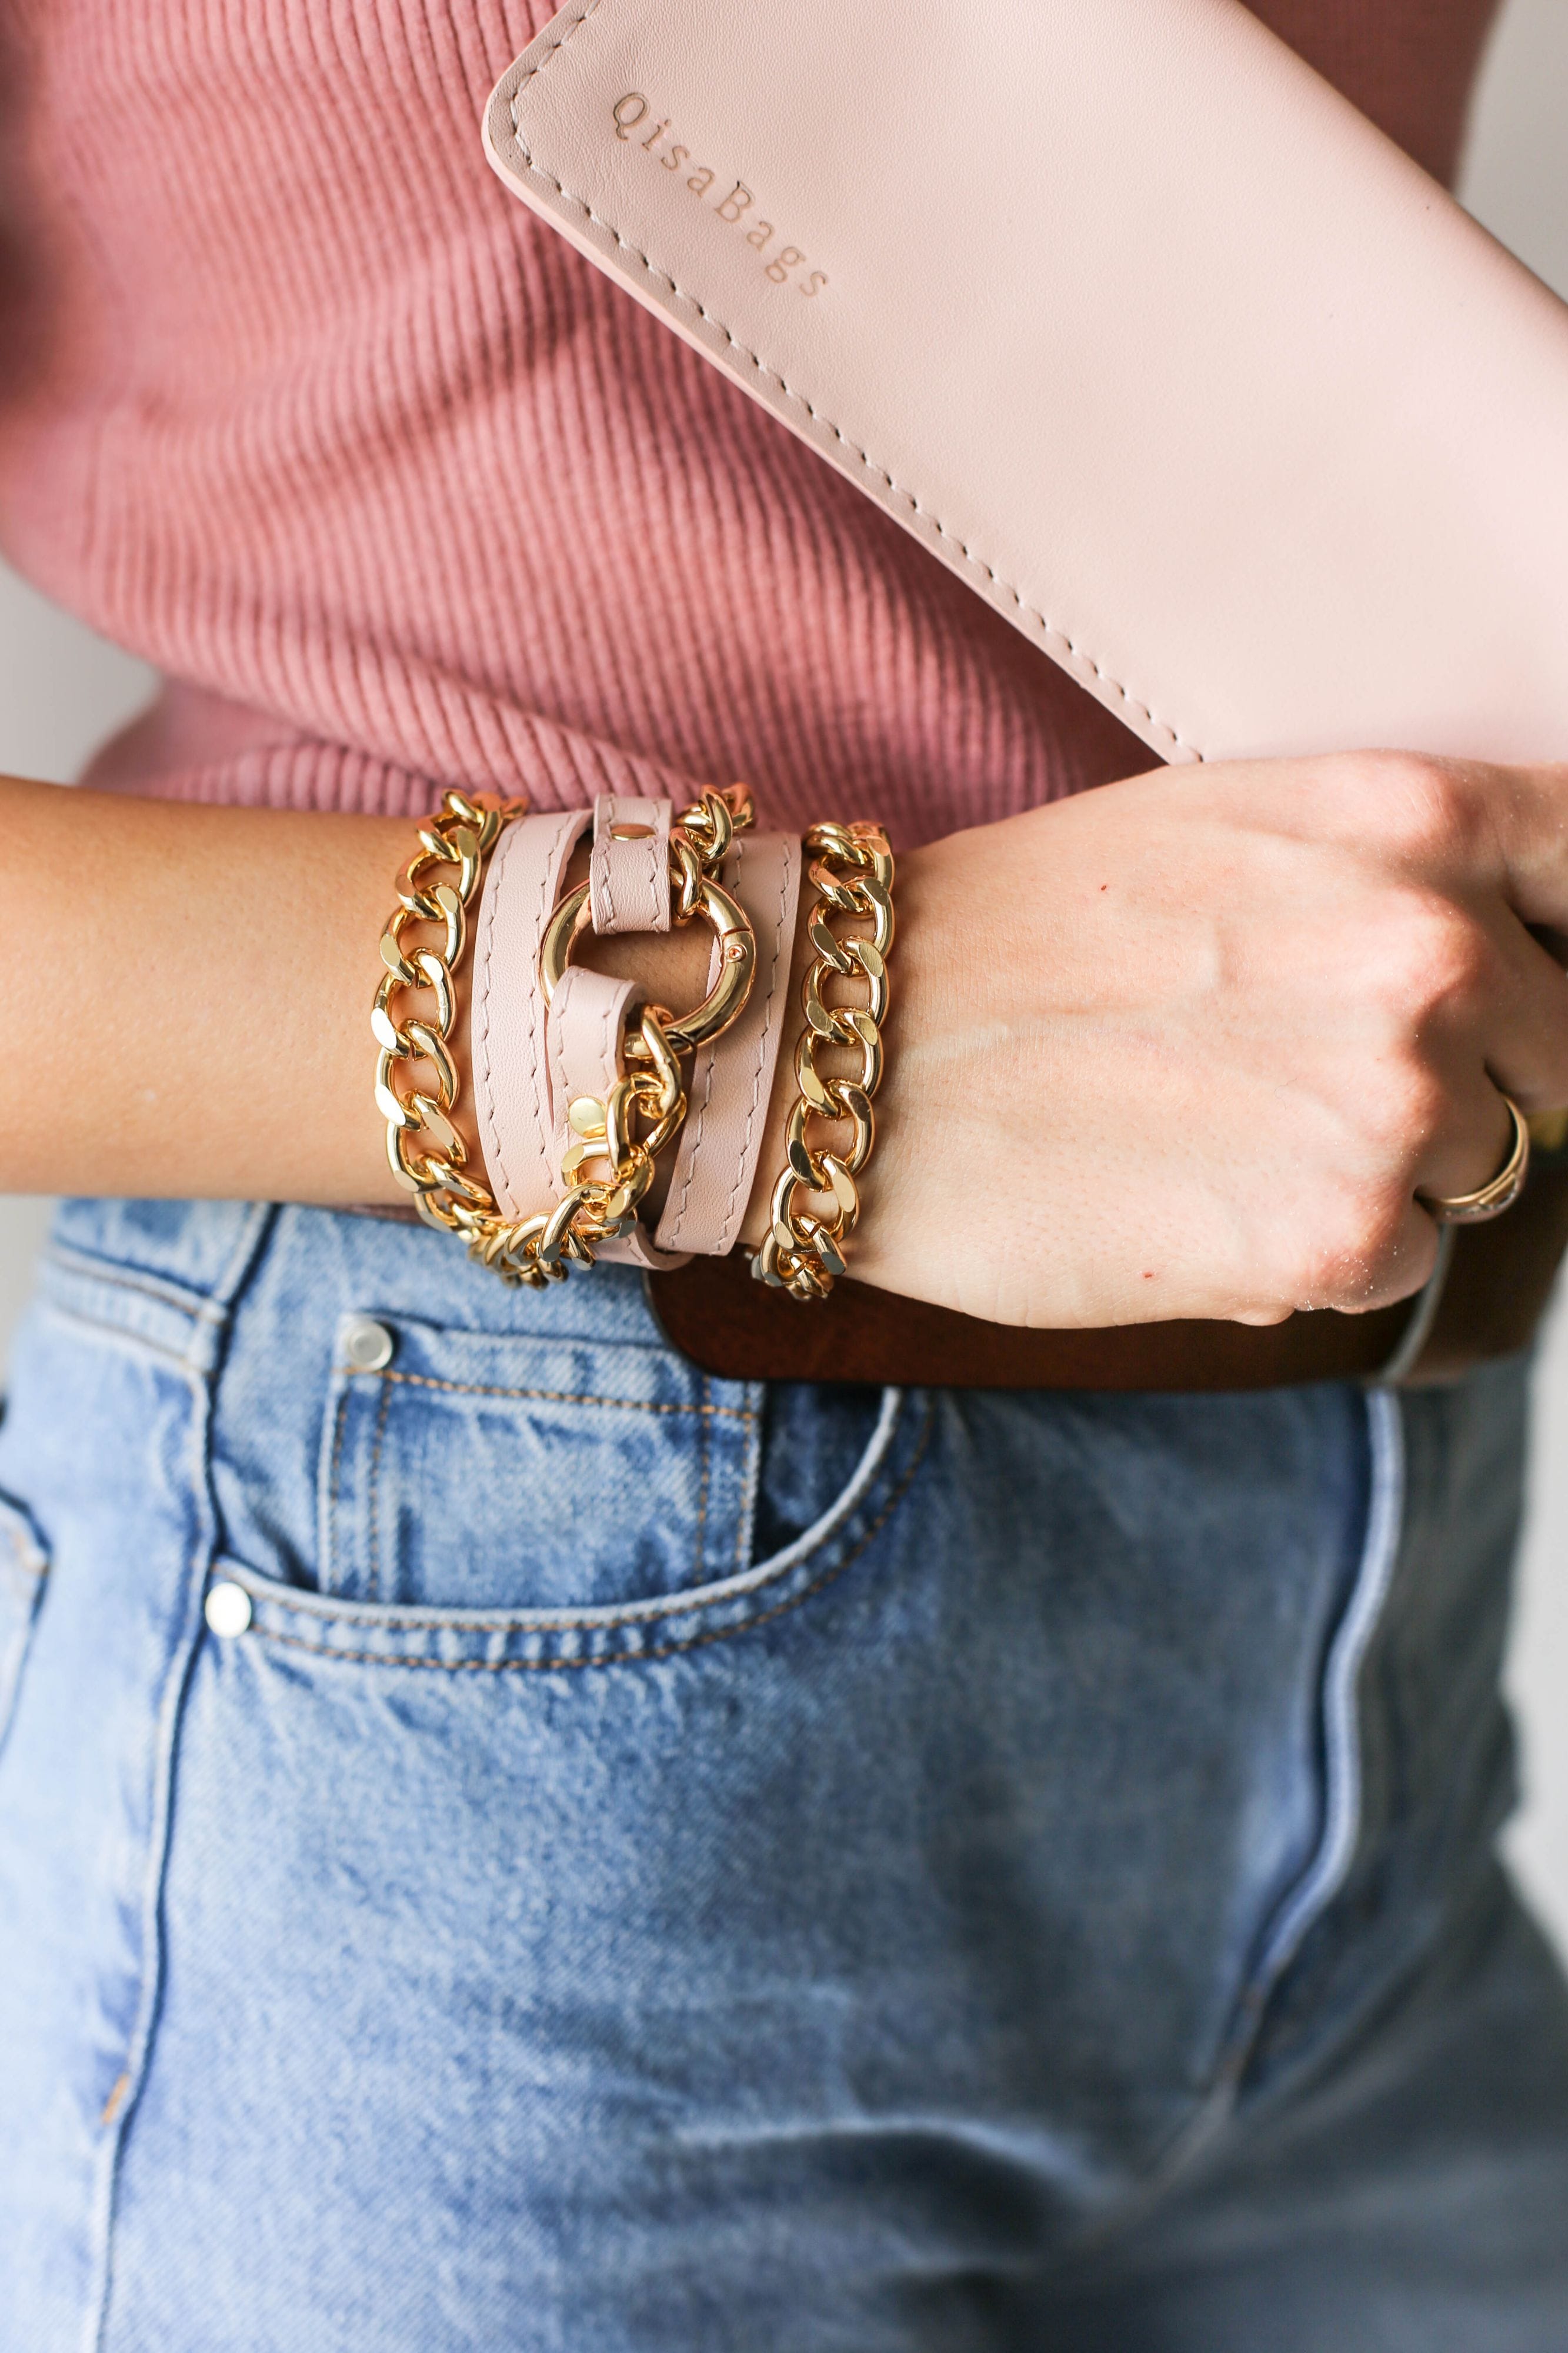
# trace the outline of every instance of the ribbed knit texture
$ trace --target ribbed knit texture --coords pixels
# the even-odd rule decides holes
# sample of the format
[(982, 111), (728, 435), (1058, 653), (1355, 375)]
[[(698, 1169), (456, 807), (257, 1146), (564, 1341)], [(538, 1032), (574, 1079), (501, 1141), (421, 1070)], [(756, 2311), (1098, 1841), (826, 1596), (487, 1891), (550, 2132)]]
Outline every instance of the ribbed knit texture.
[[(0, 0), (0, 545), (49, 594), (183, 683), (98, 763), (94, 780), (180, 797), (363, 809), (423, 808), (445, 783), (528, 792), (542, 807), (748, 776), (773, 824), (831, 809), (882, 814), (905, 843), (1149, 765), (1143, 748), (888, 519), (507, 195), (483, 163), (478, 121), (491, 82), (552, 11), (539, 0)], [(1269, 0), (1261, 12), (1438, 174), (1452, 171), (1468, 82), (1494, 0)]]

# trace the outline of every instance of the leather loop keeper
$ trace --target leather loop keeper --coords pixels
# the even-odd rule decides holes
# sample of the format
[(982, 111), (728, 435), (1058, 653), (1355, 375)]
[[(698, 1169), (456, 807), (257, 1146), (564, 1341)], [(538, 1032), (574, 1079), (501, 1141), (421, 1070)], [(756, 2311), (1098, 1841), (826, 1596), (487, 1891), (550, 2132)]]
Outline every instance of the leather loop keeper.
[[(670, 1342), (707, 1372), (724, 1378), (976, 1388), (1176, 1392), (1243, 1390), (1348, 1379), (1375, 1383), (1397, 1353), (1419, 1299), (1363, 1315), (1302, 1313), (1269, 1328), (1197, 1320), (1068, 1331), (1026, 1330), (986, 1323), (842, 1279), (826, 1300), (805, 1306), (753, 1281), (745, 1259), (697, 1259), (678, 1275), (651, 1277), (646, 1288), (655, 1314)], [(1521, 1201), (1494, 1223), (1458, 1229), (1447, 1281), (1424, 1344), (1400, 1385), (1418, 1388), (1449, 1381), (1528, 1345), (1549, 1296), (1568, 1238), (1568, 1166), (1547, 1161), (1533, 1167)]]
[(591, 921), (596, 935), (641, 932), (666, 933), (671, 928), (672, 912), (668, 871), (668, 847), (672, 806), (669, 799), (647, 800), (604, 794), (594, 803), (594, 834), (589, 877)]
[[(566, 1189), (560, 1172), (573, 1133), (567, 1117), (572, 1101), (591, 1095), (602, 1104), (624, 1072), (622, 1050), (623, 1028), (630, 1009), (646, 995), (637, 982), (612, 978), (586, 967), (571, 966), (563, 976), (545, 1018), (547, 1057), (554, 1125), (553, 1184), (555, 1198), (563, 1198)], [(595, 1244), (595, 1257), (611, 1263), (632, 1264), (649, 1269), (676, 1269), (687, 1263), (684, 1255), (659, 1250), (640, 1226), (619, 1238)]]
[(585, 1096), (603, 1105), (624, 1073), (622, 1041), (625, 1021), (644, 993), (635, 981), (612, 978), (586, 967), (574, 965), (563, 975), (545, 1016), (546, 1055), (554, 1128), (554, 1197), (561, 1198), (567, 1187), (561, 1173), (564, 1155), (574, 1137), (568, 1117), (571, 1103)]

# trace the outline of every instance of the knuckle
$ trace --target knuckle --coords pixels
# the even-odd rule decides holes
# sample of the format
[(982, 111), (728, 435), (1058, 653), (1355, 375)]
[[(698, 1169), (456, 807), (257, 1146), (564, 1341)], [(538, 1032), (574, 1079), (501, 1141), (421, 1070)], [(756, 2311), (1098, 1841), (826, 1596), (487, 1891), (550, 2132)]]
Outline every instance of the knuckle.
[(1409, 1194), (1389, 1182), (1347, 1181), (1326, 1191), (1298, 1267), (1299, 1295), (1308, 1305), (1361, 1307), (1383, 1293), (1408, 1225)]
[(1493, 949), (1481, 925), (1451, 901), (1436, 892), (1403, 892), (1382, 932), (1379, 959), (1385, 999), (1412, 1024), (1418, 1026), (1442, 1008), (1468, 1004), (1485, 992), (1492, 977)]
[(1447, 1088), (1436, 1071), (1418, 1055), (1401, 1051), (1384, 1062), (1366, 1098), (1372, 1143), (1404, 1176), (1425, 1148), (1450, 1124), (1451, 1112)]
[(1358, 778), (1371, 826), (1383, 850), (1403, 860), (1423, 865), (1447, 860), (1468, 845), (1472, 828), (1472, 797), (1460, 773), (1440, 761), (1407, 753), (1382, 752), (1360, 756)]

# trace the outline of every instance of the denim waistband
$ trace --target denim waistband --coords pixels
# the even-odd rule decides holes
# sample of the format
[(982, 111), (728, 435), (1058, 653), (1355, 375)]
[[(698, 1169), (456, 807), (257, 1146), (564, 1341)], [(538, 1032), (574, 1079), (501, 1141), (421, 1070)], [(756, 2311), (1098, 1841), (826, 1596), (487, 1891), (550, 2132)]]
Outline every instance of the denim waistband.
[(244, 1202), (81, 1199), (62, 1202), (44, 1260), (41, 1287), (54, 1307), (115, 1328), (204, 1374), (213, 1370), (237, 1300), (268, 1242), (310, 1237), (310, 1249), (331, 1271), (342, 1294), (359, 1294), (385, 1312), (439, 1317), (497, 1335), (524, 1332), (563, 1340), (608, 1340), (668, 1350), (636, 1271), (603, 1266), (539, 1292), (510, 1288), (469, 1259), (456, 1240), (394, 1216)]

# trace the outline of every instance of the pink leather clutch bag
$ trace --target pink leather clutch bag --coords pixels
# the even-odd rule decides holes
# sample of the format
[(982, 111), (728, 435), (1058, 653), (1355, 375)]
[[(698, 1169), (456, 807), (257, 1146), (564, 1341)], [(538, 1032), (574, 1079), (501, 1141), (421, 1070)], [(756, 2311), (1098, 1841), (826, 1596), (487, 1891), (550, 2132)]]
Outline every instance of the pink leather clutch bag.
[(1568, 311), (1236, 0), (573, 0), (503, 76), (487, 110), (486, 146), (506, 185), (893, 515), (1169, 761), (1384, 744), (1502, 759), (1568, 757)]

